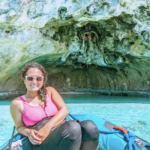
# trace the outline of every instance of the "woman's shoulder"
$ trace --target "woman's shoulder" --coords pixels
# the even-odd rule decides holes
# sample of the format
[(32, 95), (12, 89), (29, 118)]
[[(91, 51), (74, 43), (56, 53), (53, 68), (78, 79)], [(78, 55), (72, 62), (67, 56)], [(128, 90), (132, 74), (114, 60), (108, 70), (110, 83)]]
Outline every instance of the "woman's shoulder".
[(52, 90), (56, 89), (50, 86), (46, 87), (45, 86), (46, 90)]
[(17, 105), (21, 103), (21, 101), (19, 97), (18, 97), (14, 99), (13, 99), (11, 103), (13, 105)]
[(13, 99), (10, 105), (10, 108), (15, 109), (19, 108), (17, 109), (21, 110), (22, 113), (23, 108), (23, 104), (19, 97), (18, 97), (14, 99)]
[(52, 93), (56, 91), (56, 89), (50, 86), (46, 87), (45, 87), (47, 91), (47, 92), (51, 98)]

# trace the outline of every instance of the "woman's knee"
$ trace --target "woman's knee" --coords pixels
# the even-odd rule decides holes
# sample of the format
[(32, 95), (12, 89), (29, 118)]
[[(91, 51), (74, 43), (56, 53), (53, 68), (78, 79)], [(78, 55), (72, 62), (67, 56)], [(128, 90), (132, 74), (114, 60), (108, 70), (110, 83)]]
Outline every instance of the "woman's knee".
[(86, 140), (98, 141), (99, 137), (99, 131), (97, 127), (94, 122), (90, 120), (88, 120), (80, 122), (81, 127), (82, 131), (82, 137), (83, 135)]
[(62, 134), (62, 137), (66, 139), (70, 142), (75, 142), (79, 140), (80, 138), (81, 140), (81, 128), (79, 123), (75, 121), (67, 121), (65, 125), (64, 126), (65, 129), (64, 130)]

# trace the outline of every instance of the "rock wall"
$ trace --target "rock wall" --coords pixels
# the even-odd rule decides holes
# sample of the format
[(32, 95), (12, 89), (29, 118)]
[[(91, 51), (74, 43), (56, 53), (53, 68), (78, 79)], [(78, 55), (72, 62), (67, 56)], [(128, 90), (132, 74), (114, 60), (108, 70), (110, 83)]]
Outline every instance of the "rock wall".
[(150, 73), (149, 69), (150, 61), (150, 0), (103, 0), (49, 0), (1, 0), (0, 3), (0, 92), (9, 91), (19, 91), (26, 90), (20, 78), (19, 70), (28, 62), (35, 61), (43, 65), (49, 74), (49, 85), (54, 87), (62, 91), (80, 91), (80, 89), (93, 89), (131, 91), (149, 91), (150, 87)]

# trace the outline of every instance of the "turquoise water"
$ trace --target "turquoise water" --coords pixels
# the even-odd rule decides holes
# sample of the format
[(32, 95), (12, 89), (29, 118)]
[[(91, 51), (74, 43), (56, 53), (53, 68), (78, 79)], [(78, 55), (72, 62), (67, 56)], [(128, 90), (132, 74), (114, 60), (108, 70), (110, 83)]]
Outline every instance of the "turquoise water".
[[(125, 128), (132, 131), (135, 134), (145, 140), (149, 142), (150, 142), (150, 133), (149, 135), (150, 129), (150, 98), (131, 97), (115, 96), (110, 96), (90, 95), (62, 95), (66, 103), (70, 113), (75, 114), (92, 114), (105, 119), (117, 125)], [(0, 145), (1, 145), (9, 138), (10, 138), (13, 127), (13, 121), (11, 118), (9, 111), (9, 106), (11, 102), (11, 100), (7, 100), (9, 101), (0, 101)]]

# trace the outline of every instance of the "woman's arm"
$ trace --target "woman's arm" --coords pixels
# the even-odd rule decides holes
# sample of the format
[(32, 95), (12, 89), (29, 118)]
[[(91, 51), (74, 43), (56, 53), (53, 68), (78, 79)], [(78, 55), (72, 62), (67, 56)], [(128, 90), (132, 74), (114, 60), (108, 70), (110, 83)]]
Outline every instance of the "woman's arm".
[(15, 124), (16, 129), (18, 132), (19, 133), (23, 135), (28, 137), (32, 144), (41, 144), (41, 139), (36, 136), (36, 133), (37, 135), (38, 131), (32, 129), (28, 129), (24, 124), (22, 120), (22, 116), (23, 110), (24, 109), (23, 106), (22, 102), (17, 98), (13, 100), (10, 106), (10, 112), (12, 117)]
[(52, 99), (56, 106), (57, 106), (58, 110), (57, 114), (54, 116), (52, 118), (44, 127), (40, 129), (38, 134), (36, 135), (43, 138), (42, 141), (47, 137), (50, 132), (51, 129), (56, 126), (60, 124), (65, 118), (68, 114), (68, 110), (66, 105), (59, 93), (52, 87), (47, 87), (46, 89), (49, 95)]
[(58, 92), (52, 87), (47, 87), (49, 88), (46, 88), (48, 92), (48, 93), (51, 97), (54, 103), (58, 109), (58, 111), (56, 115), (48, 122), (49, 126), (53, 127), (52, 128), (60, 124), (65, 118), (68, 114), (68, 110), (66, 105), (64, 101)]

